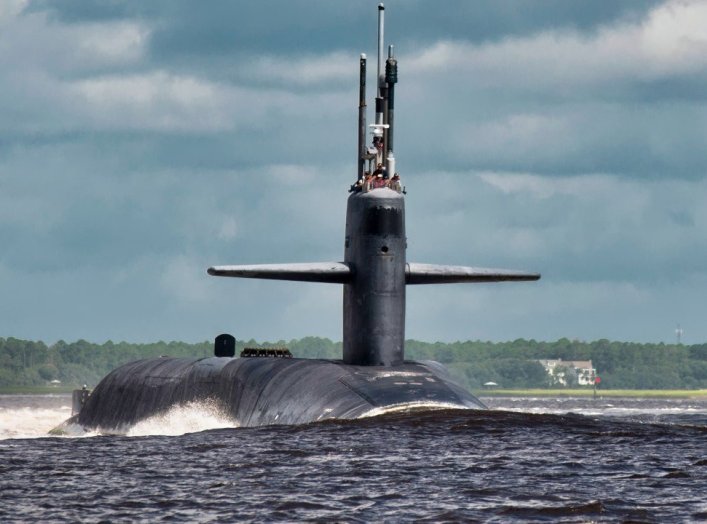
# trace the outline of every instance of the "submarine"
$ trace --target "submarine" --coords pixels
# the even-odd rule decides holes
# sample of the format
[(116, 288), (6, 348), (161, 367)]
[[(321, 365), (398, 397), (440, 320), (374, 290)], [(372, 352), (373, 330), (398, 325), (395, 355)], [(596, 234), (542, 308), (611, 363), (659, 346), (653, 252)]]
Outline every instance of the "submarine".
[[(357, 166), (353, 184), (348, 189), (343, 261), (306, 263), (214, 266), (206, 271), (212, 276), (328, 283), (343, 286), (343, 353), (340, 360), (294, 358), (286, 349), (247, 349), (235, 356), (235, 338), (227, 333), (216, 337), (213, 358), (151, 358), (128, 363), (110, 372), (90, 393), (81, 390), (75, 397), (75, 414), (64, 424), (77, 424), (87, 430), (119, 432), (144, 419), (191, 402), (206, 401), (242, 427), (278, 424), (303, 424), (332, 418), (351, 419), (393, 410), (436, 408), (486, 409), (486, 405), (454, 381), (444, 367), (437, 362), (405, 360), (404, 346), (406, 287), (412, 285), (539, 280), (540, 274), (522, 271), (414, 263), (406, 260), (405, 196), (394, 153), (395, 90), (398, 79), (398, 65), (392, 45), (384, 49), (384, 4), (378, 5), (378, 48), (374, 123), (366, 126), (366, 54), (360, 55), (359, 78)], [(368, 127), (373, 137), (369, 144), (366, 138)]]

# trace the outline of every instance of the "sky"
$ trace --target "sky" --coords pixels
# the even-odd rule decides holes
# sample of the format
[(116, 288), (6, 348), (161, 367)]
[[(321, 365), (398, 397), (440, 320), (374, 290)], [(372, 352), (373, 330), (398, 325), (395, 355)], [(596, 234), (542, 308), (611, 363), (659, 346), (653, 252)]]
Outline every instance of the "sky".
[[(369, 108), (373, 107), (378, 2), (276, 0), (199, 2), (171, 0), (140, 1), (2, 0), (0, 12), (0, 335), (50, 342), (65, 340), (150, 342), (160, 340), (204, 341), (226, 331), (240, 339), (287, 340), (312, 335), (342, 340), (341, 285), (215, 278), (205, 274), (211, 265), (342, 260), (347, 188), (355, 180), (359, 53), (369, 55)], [(427, 341), (599, 339), (673, 343), (680, 323), (685, 344), (707, 341), (707, 5), (706, 1), (453, 1), (386, 1), (386, 44), (394, 43), (400, 69), (396, 95), (396, 161), (406, 192), (408, 261), (528, 270), (543, 273), (540, 282), (408, 287), (406, 337)]]

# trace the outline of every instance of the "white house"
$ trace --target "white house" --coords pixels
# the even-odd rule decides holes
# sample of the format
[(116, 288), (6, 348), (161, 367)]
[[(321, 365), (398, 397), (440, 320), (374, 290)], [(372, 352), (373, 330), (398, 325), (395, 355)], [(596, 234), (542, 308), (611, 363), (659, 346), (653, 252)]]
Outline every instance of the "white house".
[[(547, 360), (538, 360), (543, 366), (554, 382), (566, 386), (570, 383), (575, 383), (581, 386), (592, 385), (597, 375), (596, 370), (593, 366), (591, 360), (585, 361), (566, 361), (559, 359), (551, 359)], [(576, 379), (575, 381), (566, 374), (572, 373)]]

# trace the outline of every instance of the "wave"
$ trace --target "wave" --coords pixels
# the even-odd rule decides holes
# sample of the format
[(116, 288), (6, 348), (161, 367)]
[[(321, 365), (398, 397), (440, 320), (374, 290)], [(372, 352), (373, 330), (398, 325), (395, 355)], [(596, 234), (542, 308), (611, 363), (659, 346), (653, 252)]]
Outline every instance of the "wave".
[[(322, 423), (327, 427), (352, 424), (360, 427), (415, 424), (434, 426), (487, 428), (494, 431), (502, 427), (524, 427), (563, 426), (566, 431), (611, 432), (623, 433), (637, 431), (637, 426), (643, 426), (642, 432), (649, 429), (664, 431), (666, 426), (674, 426), (676, 430), (687, 427), (707, 431), (707, 403), (703, 401), (634, 401), (589, 402), (585, 400), (519, 399), (485, 399), (492, 409), (487, 411), (454, 409), (444, 405), (403, 405), (371, 410), (366, 416), (354, 421), (332, 421)], [(163, 414), (151, 417), (127, 428), (87, 433), (78, 426), (63, 425), (64, 437), (82, 437), (98, 435), (116, 434), (134, 437), (157, 435), (173, 436), (210, 430), (239, 428), (239, 424), (221, 411), (213, 402), (201, 401), (174, 408)], [(71, 416), (70, 397), (58, 395), (0, 395), (0, 440), (50, 437), (49, 432)]]
[(204, 431), (208, 430), (239, 427), (238, 423), (222, 412), (214, 402), (206, 401), (195, 401), (182, 406), (175, 407), (163, 414), (151, 417), (137, 423), (126, 431), (126, 436), (139, 436), (162, 435), (173, 436)]
[(67, 404), (56, 407), (20, 406), (5, 407), (0, 405), (0, 440), (22, 438), (38, 438), (48, 436), (49, 431), (67, 419), (71, 414), (71, 406)]

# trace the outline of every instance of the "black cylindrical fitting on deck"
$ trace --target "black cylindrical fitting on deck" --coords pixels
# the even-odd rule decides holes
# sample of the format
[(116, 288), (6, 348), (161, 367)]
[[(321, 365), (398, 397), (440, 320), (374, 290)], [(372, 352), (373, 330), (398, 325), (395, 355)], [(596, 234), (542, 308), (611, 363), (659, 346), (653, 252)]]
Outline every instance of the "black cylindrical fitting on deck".
[[(395, 84), (398, 80), (397, 61), (395, 58), (389, 57), (386, 62), (386, 81), (388, 86), (387, 109), (387, 118), (389, 126), (386, 138), (386, 160), (394, 148), (394, 98)], [(390, 173), (391, 177), (395, 173)]]
[[(383, 124), (388, 126), (388, 89), (386, 85), (380, 89), (382, 101)], [(383, 164), (387, 167), (387, 157), (386, 153), (387, 149), (388, 132), (388, 128), (383, 128), (383, 150), (382, 148), (383, 156)]]
[[(391, 151), (393, 151), (394, 135), (394, 84), (389, 84), (387, 104), (387, 116), (389, 128), (387, 129), (386, 140), (386, 161)], [(394, 173), (390, 173), (390, 177), (394, 175)]]

